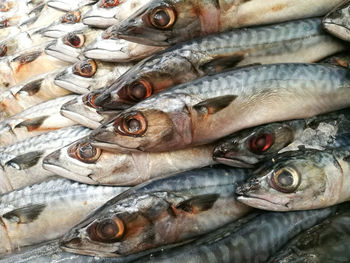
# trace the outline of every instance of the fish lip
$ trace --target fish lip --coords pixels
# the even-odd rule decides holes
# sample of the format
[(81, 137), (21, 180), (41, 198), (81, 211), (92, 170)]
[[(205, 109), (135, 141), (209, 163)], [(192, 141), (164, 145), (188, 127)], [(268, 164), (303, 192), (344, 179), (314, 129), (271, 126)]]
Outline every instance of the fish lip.
[(213, 155), (213, 160), (226, 165), (234, 167), (247, 168), (254, 168), (255, 166), (254, 164), (250, 164), (238, 159), (234, 158), (229, 158), (221, 157)]
[[(51, 43), (53, 44), (49, 44), (45, 49), (45, 53), (51, 56), (67, 62), (75, 63), (81, 60), (78, 59), (80, 53), (76, 52), (71, 52), (64, 49), (59, 50), (58, 48), (57, 50), (55, 43)], [(68, 52), (69, 54), (65, 53)], [(66, 52), (61, 52), (64, 51)]]
[[(92, 129), (96, 129), (102, 124), (100, 123), (90, 119), (87, 117), (76, 112), (72, 111), (68, 109), (64, 109), (63, 106), (60, 111), (63, 116), (68, 118), (72, 120), (77, 122), (82, 125)], [(97, 111), (96, 113), (98, 114)], [(77, 121), (78, 120), (80, 121)]]
[(82, 19), (82, 23), (87, 25), (96, 27), (103, 28), (101, 29), (107, 28), (116, 24), (120, 21), (114, 17), (115, 16), (109, 17), (104, 16), (92, 15), (90, 16), (86, 14)]
[[(126, 53), (119, 50), (115, 50), (98, 48), (91, 48), (89, 49), (85, 49), (84, 52), (84, 56), (88, 58), (95, 59), (99, 59), (104, 61), (113, 62), (129, 62), (130, 60), (130, 56), (124, 54)], [(118, 56), (120, 54), (123, 56)]]
[(130, 148), (122, 146), (116, 143), (112, 143), (101, 141), (97, 139), (92, 135), (91, 134), (91, 138), (94, 139), (90, 142), (92, 146), (100, 148), (109, 151), (120, 153), (126, 153), (128, 154), (132, 152), (145, 152), (135, 148)]
[(264, 210), (281, 211), (290, 211), (289, 206), (288, 208), (288, 203), (284, 204), (275, 203), (266, 199), (260, 197), (254, 196), (250, 196), (245, 194), (237, 197), (237, 200), (249, 206)]
[(165, 47), (173, 45), (171, 44), (166, 37), (161, 40), (153, 40), (147, 37), (148, 36), (141, 37), (143, 36), (135, 36), (129, 35), (129, 30), (125, 32), (121, 31), (121, 29), (119, 29), (117, 33), (117, 37), (128, 41), (137, 43), (145, 45), (156, 46), (160, 46)]
[(118, 257), (123, 255), (117, 253), (113, 253), (109, 252), (110, 253), (104, 252), (106, 253), (100, 253), (99, 251), (91, 250), (84, 249), (82, 250), (78, 248), (73, 248), (66, 246), (68, 245), (63, 242), (65, 241), (60, 241), (59, 244), (61, 249), (67, 252), (77, 254), (92, 256), (105, 257)]
[(91, 174), (90, 174), (86, 176), (79, 175), (66, 169), (61, 166), (56, 165), (58, 164), (53, 164), (51, 163), (45, 158), (42, 165), (44, 169), (49, 171), (54, 172), (54, 173), (71, 180), (75, 180), (83, 183), (96, 185), (100, 183), (94, 180), (90, 178)]
[(86, 88), (78, 86), (64, 78), (65, 74), (61, 74), (63, 75), (58, 75), (54, 80), (54, 84), (60, 87), (68, 90), (72, 92), (80, 94), (84, 94), (90, 92), (90, 90)]

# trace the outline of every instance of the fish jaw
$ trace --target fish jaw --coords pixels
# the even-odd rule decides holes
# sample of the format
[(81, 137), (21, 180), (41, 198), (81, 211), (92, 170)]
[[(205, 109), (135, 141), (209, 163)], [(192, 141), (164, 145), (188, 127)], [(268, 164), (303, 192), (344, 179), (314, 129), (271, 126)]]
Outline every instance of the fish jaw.
[(38, 33), (41, 33), (43, 36), (53, 38), (59, 38), (63, 37), (67, 34), (74, 31), (82, 31), (87, 28), (86, 27), (84, 24), (80, 23), (75, 23), (77, 24), (59, 24), (50, 26), (46, 28), (41, 29)]
[(349, 14), (348, 9), (350, 4), (346, 1), (336, 7), (324, 17), (323, 21), (323, 25), (326, 30), (330, 33), (337, 37), (346, 41), (350, 41), (350, 31)]
[(89, 78), (84, 78), (77, 75), (73, 73), (72, 66), (71, 66), (56, 76), (54, 81), (55, 85), (59, 86), (72, 92), (80, 94), (84, 94), (90, 92), (90, 88), (93, 82), (94, 81)]
[(332, 22), (325, 19), (323, 23), (325, 29), (333, 35), (345, 41), (350, 41), (350, 29), (346, 27), (343, 25), (338, 25)]
[(101, 8), (97, 6), (99, 5), (95, 5), (94, 7), (83, 16), (82, 22), (86, 25), (93, 26), (95, 27), (104, 29), (109, 27), (110, 26), (120, 23), (119, 19), (114, 16), (116, 15), (118, 8), (118, 6), (106, 9), (107, 8)]
[(70, 47), (64, 44), (61, 39), (60, 39), (56, 41), (47, 46), (45, 49), (46, 54), (47, 54), (54, 57), (66, 62), (75, 63), (79, 61), (80, 51), (80, 49), (75, 49), (77, 48)]

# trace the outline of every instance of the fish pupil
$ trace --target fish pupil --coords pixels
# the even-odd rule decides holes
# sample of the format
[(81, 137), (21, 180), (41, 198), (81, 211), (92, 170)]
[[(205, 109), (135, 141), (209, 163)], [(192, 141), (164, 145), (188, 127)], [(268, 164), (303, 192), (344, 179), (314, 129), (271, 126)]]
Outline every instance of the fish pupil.
[(79, 37), (76, 35), (71, 35), (68, 40), (71, 45), (75, 46), (79, 46), (81, 42)]
[(87, 74), (91, 72), (92, 70), (92, 65), (91, 67), (90, 63), (85, 63), (81, 65), (81, 72)]
[(136, 132), (140, 130), (141, 126), (140, 120), (139, 122), (137, 119), (132, 119), (128, 121), (127, 124), (129, 132)]
[(271, 135), (267, 134), (262, 134), (257, 137), (253, 138), (253, 139), (251, 142), (251, 150), (254, 152), (260, 153), (265, 151), (269, 149), (272, 144), (273, 140)]
[(103, 2), (103, 6), (108, 7), (112, 7), (117, 5), (119, 1), (117, 0), (104, 0)]
[(164, 27), (168, 25), (170, 21), (170, 17), (165, 11), (161, 10), (160, 10), (154, 14), (154, 21), (156, 25), (160, 27)]
[(79, 152), (81, 157), (84, 158), (90, 158), (94, 157), (97, 153), (96, 149), (90, 144), (88, 144), (84, 145), (84, 146), (80, 148)]
[(146, 95), (147, 91), (144, 85), (140, 83), (139, 83), (134, 86), (133, 85), (132, 92), (132, 96), (136, 99), (143, 99)]
[(286, 171), (283, 171), (283, 172), (279, 174), (278, 179), (277, 179), (279, 184), (282, 186), (288, 187), (289, 186), (293, 185), (294, 180), (293, 176), (290, 172)]
[(119, 230), (118, 225), (112, 220), (107, 220), (103, 222), (102, 221), (99, 225), (99, 228), (100, 232), (104, 238), (113, 238), (117, 233), (118, 235)]

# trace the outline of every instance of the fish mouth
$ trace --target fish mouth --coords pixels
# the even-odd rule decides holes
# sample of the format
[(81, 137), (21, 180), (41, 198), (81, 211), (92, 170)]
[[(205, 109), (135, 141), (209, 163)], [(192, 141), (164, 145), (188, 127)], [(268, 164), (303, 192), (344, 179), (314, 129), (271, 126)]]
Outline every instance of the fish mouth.
[(133, 148), (129, 148), (122, 146), (121, 146), (116, 143), (111, 143), (100, 141), (94, 138), (92, 138), (94, 139), (90, 142), (92, 146), (108, 151), (114, 152), (117, 153), (129, 154), (132, 152), (143, 152), (143, 151)]
[[(350, 29), (343, 25), (338, 24), (333, 21), (330, 19), (325, 18), (323, 21), (323, 27), (329, 32), (333, 35), (341, 39), (346, 41), (350, 41)], [(349, 37), (346, 37), (347, 36)]]
[(100, 16), (96, 15), (88, 15), (90, 16), (85, 15), (82, 20), (82, 22), (86, 25), (97, 27), (103, 29), (107, 28), (116, 24), (120, 21), (119, 20), (113, 17)]
[(75, 51), (66, 49), (63, 47), (58, 46), (54, 43), (52, 43), (45, 48), (45, 53), (49, 55), (64, 61), (67, 62), (75, 63), (79, 61), (78, 56), (79, 58), (80, 53)]
[[(92, 129), (96, 129), (102, 124), (100, 123), (95, 121), (88, 118), (88, 117), (81, 114), (77, 112), (67, 109), (61, 108), (61, 109), (60, 113), (65, 117), (72, 120), (73, 121), (78, 123), (79, 124)], [(96, 111), (96, 115), (98, 114)]]
[(125, 41), (123, 40), (124, 43), (120, 43), (120, 41), (119, 40), (107, 39), (99, 39), (99, 41), (95, 42), (87, 47), (84, 51), (84, 55), (89, 58), (94, 59), (100, 59), (105, 61), (114, 62), (129, 62), (131, 58), (130, 57), (127, 46), (125, 45)]
[(65, 251), (71, 253), (84, 255), (91, 256), (97, 257), (95, 256), (102, 257), (114, 257), (123, 256), (121, 255), (116, 253), (106, 252), (102, 252), (97, 250), (93, 250), (85, 249), (77, 247), (78, 248), (70, 247), (69, 248), (69, 243), (68, 243), (64, 241), (60, 241), (60, 248)]
[[(88, 88), (79, 86), (74, 83), (70, 81), (66, 74), (59, 75), (58, 74), (54, 80), (54, 84), (60, 87), (68, 90), (74, 93), (80, 94), (84, 94), (90, 92), (90, 91)], [(83, 84), (82, 82), (81, 84)]]
[(220, 156), (217, 156), (213, 155), (213, 160), (226, 165), (234, 167), (247, 168), (253, 168), (256, 166), (253, 164), (247, 163), (242, 160), (234, 158), (228, 158)]
[(257, 196), (242, 195), (237, 197), (237, 200), (242, 203), (249, 206), (260, 209), (264, 210), (273, 211), (288, 211), (292, 210), (288, 207), (288, 203), (284, 204), (275, 203), (271, 201)]

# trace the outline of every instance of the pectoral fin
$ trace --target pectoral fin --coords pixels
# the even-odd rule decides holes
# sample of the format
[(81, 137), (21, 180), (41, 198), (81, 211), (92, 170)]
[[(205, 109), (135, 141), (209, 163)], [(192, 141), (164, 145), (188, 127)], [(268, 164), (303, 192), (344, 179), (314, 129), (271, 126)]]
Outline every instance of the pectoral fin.
[(38, 218), (38, 217), (44, 209), (46, 205), (41, 204), (37, 204), (35, 205), (30, 205), (20, 208), (14, 210), (3, 215), (2, 217), (20, 224), (26, 224), (32, 222), (36, 219)]
[(208, 194), (206, 195), (202, 195), (191, 198), (180, 203), (176, 206), (176, 209), (180, 209), (193, 214), (199, 213), (207, 210), (211, 208), (214, 204), (220, 195), (216, 194)]
[(207, 74), (217, 73), (234, 67), (240, 62), (244, 59), (245, 54), (242, 52), (238, 52), (240, 53), (235, 53), (234, 55), (220, 56), (215, 57), (215, 58), (208, 62), (200, 66), (200, 69), (206, 73)]
[(40, 90), (42, 83), (44, 79), (38, 79), (40, 80), (36, 80), (29, 83), (24, 86), (23, 87), (18, 93), (24, 92), (28, 93), (29, 96), (33, 96), (35, 94)]
[(225, 95), (227, 96), (222, 96), (209, 99), (201, 102), (193, 106), (193, 107), (196, 111), (201, 112), (207, 114), (214, 114), (220, 111), (230, 105), (232, 101), (236, 99), (237, 96), (233, 95)]
[(22, 170), (27, 169), (36, 165), (41, 157), (43, 153), (39, 151), (33, 151), (35, 152), (30, 152), (16, 157), (7, 162), (6, 161), (6, 166), (11, 166), (15, 168), (15, 169)]
[(39, 128), (48, 117), (49, 116), (43, 116), (36, 118), (27, 120), (20, 123), (15, 126), (14, 128), (26, 127), (28, 131), (32, 131)]

